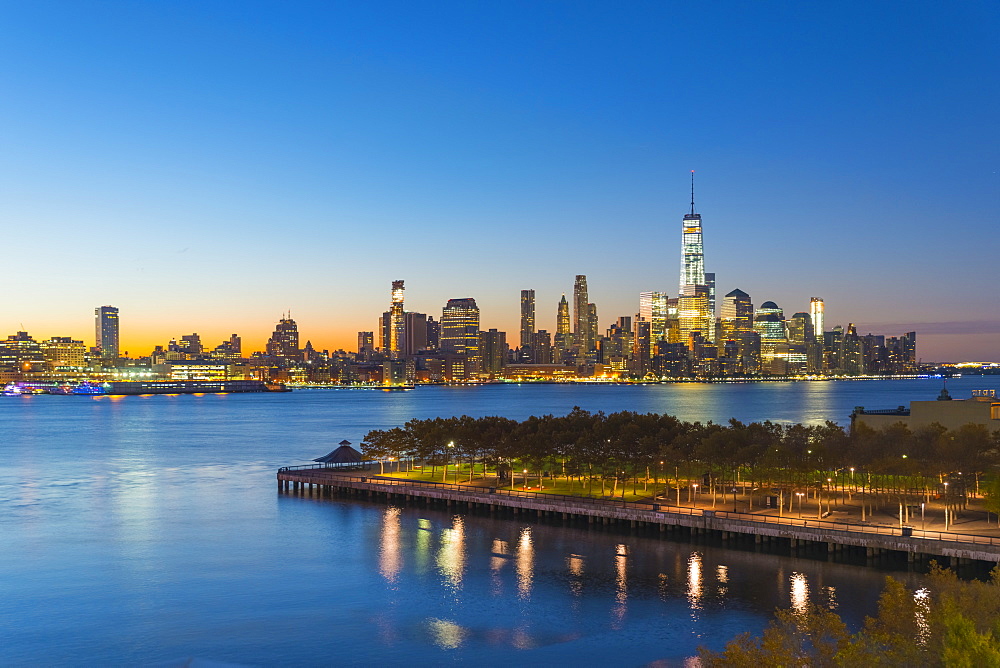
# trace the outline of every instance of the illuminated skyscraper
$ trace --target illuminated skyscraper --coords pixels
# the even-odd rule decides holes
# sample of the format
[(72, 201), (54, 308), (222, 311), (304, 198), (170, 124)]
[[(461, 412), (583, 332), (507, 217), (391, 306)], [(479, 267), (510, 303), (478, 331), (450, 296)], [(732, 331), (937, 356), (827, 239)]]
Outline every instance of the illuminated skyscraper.
[(301, 354), (296, 321), (290, 318), (290, 314), (280, 320), (266, 345), (266, 351), (268, 355), (286, 360), (301, 360)]
[(521, 290), (521, 299), (520, 342), (519, 344), (522, 348), (526, 346), (530, 348), (533, 344), (533, 335), (535, 331), (535, 290)]
[(650, 337), (653, 342), (666, 339), (667, 332), (668, 298), (667, 294), (663, 292), (650, 291), (640, 293), (639, 300), (639, 317), (650, 323)]
[(686, 294), (685, 286), (693, 286), (706, 285), (704, 266), (704, 256), (701, 215), (695, 212), (694, 193), (694, 170), (692, 170), (691, 195), (691, 212), (684, 215), (683, 222), (681, 271), (680, 278), (680, 294)]
[(440, 350), (445, 353), (463, 354), (473, 357), (478, 356), (479, 350), (480, 312), (473, 298), (449, 299), (443, 310), (440, 325)]
[(402, 355), (404, 346), (404, 280), (397, 280), (392, 282), (391, 301), (389, 313), (389, 339), (386, 346), (390, 357), (396, 359)]
[(102, 306), (95, 309), (96, 346), (102, 359), (115, 359), (119, 357), (119, 308), (111, 306)]
[(577, 275), (575, 279), (574, 291), (573, 326), (574, 343), (579, 346), (584, 355), (593, 346), (593, 336), (588, 336), (589, 328), (589, 317), (590, 313), (587, 280), (586, 275)]
[(749, 295), (740, 289), (734, 289), (723, 298), (720, 315), (722, 330), (723, 339), (740, 339), (739, 334), (753, 331), (753, 306)]
[[(704, 269), (704, 257), (701, 215), (695, 212), (694, 193), (694, 173), (692, 169), (691, 196), (691, 212), (684, 215), (682, 226), (682, 250), (680, 284), (678, 303), (678, 317), (681, 343), (687, 343), (691, 333), (698, 333), (707, 340), (713, 338), (714, 310), (714, 274), (707, 276)], [(710, 285), (707, 278), (711, 278)]]
[(564, 337), (571, 334), (570, 323), (569, 306), (565, 296), (565, 294), (563, 294), (558, 306), (557, 317), (556, 335), (563, 335)]
[(811, 320), (814, 334), (817, 339), (822, 340), (825, 329), (825, 306), (823, 298), (812, 297), (810, 300), (810, 310), (809, 312)]

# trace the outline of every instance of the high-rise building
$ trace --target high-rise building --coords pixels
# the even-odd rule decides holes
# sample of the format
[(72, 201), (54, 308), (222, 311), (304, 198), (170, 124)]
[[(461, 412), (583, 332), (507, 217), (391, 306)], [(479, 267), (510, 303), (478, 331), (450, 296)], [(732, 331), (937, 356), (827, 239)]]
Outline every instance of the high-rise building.
[(532, 288), (527, 290), (521, 290), (520, 304), (521, 308), (520, 333), (520, 341), (519, 345), (522, 347), (531, 347), (535, 330), (535, 292)]
[(683, 220), (681, 271), (680, 278), (680, 293), (685, 295), (685, 286), (693, 286), (706, 285), (704, 266), (704, 256), (701, 215), (695, 212), (694, 191), (694, 169), (691, 173), (691, 210), (689, 214), (685, 214)]
[(427, 339), (426, 348), (429, 350), (436, 350), (440, 348), (441, 323), (439, 321), (435, 321), (432, 316), (428, 316), (427, 321)]
[(809, 313), (811, 320), (814, 334), (817, 339), (822, 340), (825, 329), (825, 306), (823, 298), (812, 297), (810, 300), (810, 308)]
[(392, 282), (391, 299), (389, 314), (389, 339), (386, 346), (388, 355), (394, 359), (399, 358), (404, 350), (404, 280), (397, 280)]
[(374, 349), (374, 333), (370, 331), (358, 331), (358, 354), (364, 356), (371, 353)]
[(299, 348), (299, 341), (296, 321), (291, 319), (290, 314), (280, 319), (266, 345), (266, 351), (267, 355), (285, 360), (301, 360), (301, 352)]
[(479, 333), (479, 347), (482, 360), (481, 369), (482, 373), (493, 375), (500, 374), (506, 364), (508, 349), (506, 341), (506, 333), (493, 329)]
[(578, 345), (582, 354), (586, 354), (593, 345), (593, 335), (589, 336), (589, 319), (590, 313), (587, 280), (586, 275), (576, 275), (574, 285), (573, 330), (574, 344)]
[(688, 343), (691, 333), (697, 333), (707, 340), (713, 338), (714, 312), (714, 274), (710, 274), (713, 283), (709, 286), (704, 267), (704, 256), (701, 215), (695, 212), (694, 191), (694, 172), (692, 169), (691, 194), (691, 212), (684, 215), (682, 226), (682, 252), (678, 311), (679, 335), (682, 343)]
[(652, 341), (666, 340), (667, 334), (668, 303), (669, 299), (665, 292), (650, 291), (639, 293), (639, 317), (650, 323), (650, 334)]
[(716, 274), (713, 272), (705, 272), (705, 283), (708, 288), (709, 302), (709, 308), (710, 314), (713, 318), (716, 313)]
[(691, 334), (697, 334), (704, 339), (712, 338), (711, 332), (713, 323), (709, 310), (709, 300), (708, 287), (704, 285), (689, 285), (685, 287), (686, 292), (678, 298), (678, 323), (680, 343), (689, 344)]
[(786, 340), (786, 333), (783, 312), (773, 301), (766, 301), (757, 309), (754, 318), (754, 330), (760, 334), (762, 340)]
[(750, 296), (740, 289), (734, 289), (723, 298), (720, 315), (721, 333), (721, 338), (737, 340), (741, 333), (753, 331), (753, 307)]
[(569, 307), (565, 294), (563, 294), (558, 305), (556, 331), (556, 335), (569, 336), (571, 333)]
[(119, 357), (119, 308), (111, 306), (102, 306), (95, 309), (96, 347), (102, 359), (115, 359)]
[(479, 351), (480, 311), (473, 298), (449, 299), (443, 310), (441, 321), (440, 350), (445, 353), (463, 354), (473, 357), (478, 356)]
[(812, 320), (809, 313), (799, 312), (793, 315), (791, 319), (787, 322), (787, 329), (789, 342), (799, 344), (810, 342), (814, 339)]
[(406, 312), (404, 315), (403, 353), (407, 356), (414, 356), (420, 351), (428, 349), (428, 320), (426, 314), (413, 312)]
[(552, 363), (552, 347), (551, 334), (546, 330), (539, 330), (534, 333), (531, 346), (532, 354), (532, 362), (536, 364), (548, 364)]
[(70, 371), (75, 370), (81, 370), (85, 365), (86, 347), (83, 342), (74, 340), (70, 337), (54, 337), (39, 344), (46, 367), (49, 371), (64, 370)]

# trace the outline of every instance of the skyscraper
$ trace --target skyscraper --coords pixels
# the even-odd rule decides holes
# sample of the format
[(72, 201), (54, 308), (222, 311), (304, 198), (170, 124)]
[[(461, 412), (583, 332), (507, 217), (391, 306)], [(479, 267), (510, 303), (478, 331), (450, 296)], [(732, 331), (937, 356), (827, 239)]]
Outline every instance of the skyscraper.
[(825, 306), (823, 298), (812, 297), (810, 300), (810, 308), (809, 313), (811, 318), (814, 334), (817, 339), (822, 340), (825, 329)]
[(680, 278), (680, 294), (686, 294), (685, 286), (697, 286), (706, 284), (704, 266), (704, 257), (701, 215), (695, 212), (694, 193), (694, 169), (691, 173), (691, 210), (689, 214), (685, 214), (683, 220), (681, 271)]
[[(684, 215), (682, 226), (682, 251), (679, 295), (678, 300), (678, 317), (681, 342), (686, 344), (691, 333), (696, 333), (707, 339), (713, 338), (712, 326), (714, 321), (714, 274), (706, 275), (704, 268), (704, 258), (701, 215), (695, 212), (694, 191), (694, 170), (691, 171), (691, 212)], [(711, 278), (710, 285), (707, 278)]]
[(735, 289), (723, 297), (720, 315), (723, 338), (739, 339), (738, 334), (753, 331), (753, 306), (749, 295), (740, 289)]
[(639, 303), (639, 317), (650, 323), (650, 335), (653, 342), (665, 339), (667, 334), (668, 298), (667, 293), (655, 291), (640, 292)]
[(464, 354), (471, 357), (478, 356), (479, 350), (480, 312), (473, 298), (449, 299), (443, 310), (440, 325), (440, 351), (447, 353)]
[(266, 345), (266, 351), (268, 355), (286, 360), (301, 360), (301, 353), (299, 349), (299, 341), (296, 321), (291, 319), (290, 314), (280, 319)]
[(575, 277), (574, 290), (573, 327), (574, 343), (579, 346), (584, 355), (593, 345), (592, 337), (588, 337), (590, 312), (587, 279), (585, 275), (578, 275)]
[(387, 343), (388, 353), (391, 358), (399, 358), (402, 354), (404, 346), (404, 280), (392, 281), (391, 300), (389, 315), (389, 339)]
[(563, 294), (558, 305), (557, 316), (556, 335), (563, 335), (564, 337), (571, 334), (569, 308), (565, 294)]
[(521, 290), (521, 298), (520, 342), (519, 344), (522, 348), (526, 346), (530, 348), (533, 344), (533, 335), (535, 331), (535, 292), (532, 288), (527, 290)]
[(102, 359), (115, 359), (119, 357), (119, 308), (111, 306), (102, 306), (95, 309), (96, 346)]

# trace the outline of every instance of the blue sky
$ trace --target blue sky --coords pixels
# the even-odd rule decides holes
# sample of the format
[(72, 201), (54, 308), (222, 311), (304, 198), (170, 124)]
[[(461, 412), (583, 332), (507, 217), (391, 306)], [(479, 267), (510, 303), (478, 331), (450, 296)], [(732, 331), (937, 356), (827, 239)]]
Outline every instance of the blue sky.
[(806, 309), (811, 295), (826, 298), (829, 321), (894, 335), (916, 326), (924, 359), (1000, 359), (997, 249), (1000, 6), (993, 2), (933, 3), (292, 2), (31, 2), (0, 5), (0, 195), (8, 282), (0, 318), (4, 335), (25, 327), (36, 336), (71, 335), (92, 341), (92, 308), (103, 303), (121, 307), (124, 345), (136, 353), (195, 330), (212, 342), (237, 331), (251, 347), (259, 347), (282, 312), (291, 309), (303, 335), (319, 347), (352, 346), (356, 330), (372, 330), (394, 279), (407, 280), (407, 308), (438, 315), (447, 298), (473, 296), (483, 309), (483, 326), (516, 332), (519, 290), (536, 289), (541, 327), (554, 329), (555, 304), (579, 272), (587, 274), (602, 326), (635, 311), (642, 290), (677, 291), (681, 215), (687, 210), (689, 170), (697, 170), (698, 209), (704, 217), (707, 270), (717, 272), (720, 294), (739, 286), (758, 303), (773, 299), (789, 314)]

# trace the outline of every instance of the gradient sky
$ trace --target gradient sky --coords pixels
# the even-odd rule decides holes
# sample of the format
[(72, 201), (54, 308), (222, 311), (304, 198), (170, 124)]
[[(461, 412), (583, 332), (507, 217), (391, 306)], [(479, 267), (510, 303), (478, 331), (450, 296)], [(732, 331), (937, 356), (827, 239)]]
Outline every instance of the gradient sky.
[(856, 322), (862, 334), (918, 331), (918, 354), (925, 360), (1000, 360), (1000, 277), (997, 224), (1000, 201), (1000, 6), (995, 2), (414, 2), (33, 2), (0, 5), (0, 201), (5, 269), (0, 335), (24, 328), (38, 338), (67, 334), (93, 344), (93, 308), (106, 303), (121, 307), (123, 348), (135, 355), (195, 330), (211, 346), (236, 331), (250, 350), (259, 349), (286, 309), (317, 348), (355, 347), (357, 330), (371, 330), (388, 304), (391, 280), (406, 279), (406, 308), (438, 316), (447, 298), (473, 296), (482, 308), (482, 326), (504, 329), (517, 342), (519, 290), (536, 289), (539, 327), (553, 330), (557, 300), (585, 273), (602, 326), (636, 311), (641, 290), (678, 291), (681, 216), (687, 211), (689, 170), (697, 169), (697, 201), (705, 226), (706, 270), (717, 272), (719, 295), (739, 286), (758, 304), (773, 299), (791, 316), (816, 295), (826, 300), (828, 326)]

